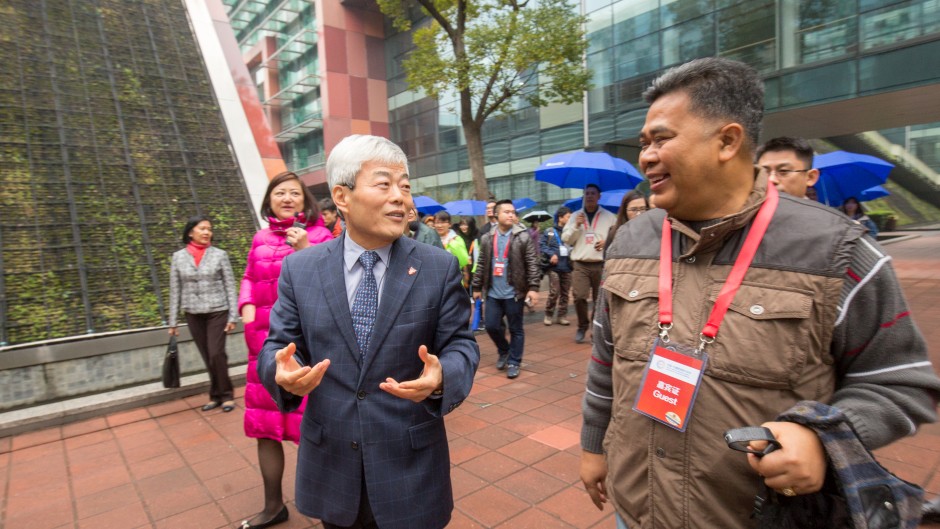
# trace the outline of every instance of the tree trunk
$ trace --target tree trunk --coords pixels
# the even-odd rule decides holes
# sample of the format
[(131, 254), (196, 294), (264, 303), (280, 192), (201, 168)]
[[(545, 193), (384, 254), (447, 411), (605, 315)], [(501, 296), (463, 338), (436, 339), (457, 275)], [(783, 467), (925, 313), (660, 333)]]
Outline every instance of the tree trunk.
[(469, 164), (474, 188), (475, 200), (487, 200), (490, 195), (486, 179), (484, 164), (484, 156), (482, 140), (482, 126), (478, 124), (472, 119), (462, 119), (463, 130), (465, 138)]

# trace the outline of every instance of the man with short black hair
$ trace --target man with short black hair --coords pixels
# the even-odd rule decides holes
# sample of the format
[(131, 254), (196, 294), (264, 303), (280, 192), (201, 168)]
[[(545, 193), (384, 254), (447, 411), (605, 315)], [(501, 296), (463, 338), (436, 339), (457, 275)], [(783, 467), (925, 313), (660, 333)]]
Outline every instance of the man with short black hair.
[(437, 232), (426, 224), (419, 218), (419, 214), (414, 207), (409, 211), (407, 227), (405, 231), (405, 235), (417, 241), (444, 249), (441, 239)]
[[(583, 407), (581, 479), (597, 508), (610, 501), (616, 510), (619, 528), (754, 528), (755, 495), (765, 485), (774, 495), (801, 496), (819, 492), (852, 493), (839, 482), (850, 444), (857, 455), (915, 432), (918, 424), (935, 421), (940, 383), (928, 360), (925, 341), (914, 324), (887, 256), (859, 225), (829, 207), (780, 193), (753, 164), (763, 113), (763, 83), (757, 71), (741, 62), (705, 57), (671, 69), (655, 80), (645, 96), (650, 105), (640, 136), (640, 165), (658, 207), (622, 226), (608, 251)], [(724, 432), (744, 426), (764, 426), (780, 445), (762, 457), (728, 450)], [(879, 501), (872, 508), (890, 516), (896, 504)], [(752, 436), (751, 450), (761, 451), (768, 443)]]
[[(507, 199), (496, 202), (494, 208), (498, 221), (497, 228), (480, 238), (479, 260), (472, 277), (473, 299), (486, 299), (485, 328), (498, 350), (497, 369), (507, 368), (507, 377), (511, 379), (519, 376), (523, 354), (524, 344), (523, 310), (526, 303), (533, 305), (537, 303), (541, 277), (538, 241), (532, 240), (524, 226), (517, 223), (516, 211), (512, 201)], [(511, 339), (507, 342), (501, 321), (505, 314)]]
[[(573, 265), (572, 280), (572, 289), (578, 324), (575, 337), (575, 343), (582, 343), (591, 324), (596, 310), (603, 268), (605, 237), (616, 222), (616, 215), (598, 205), (602, 190), (595, 184), (589, 184), (584, 187), (582, 209), (575, 211), (562, 232), (562, 240), (572, 248), (570, 257)], [(589, 294), (594, 304), (594, 308), (589, 314), (588, 307), (588, 298)]]
[(770, 182), (774, 184), (778, 190), (799, 198), (807, 198), (807, 189), (815, 184), (819, 177), (819, 170), (812, 167), (814, 156), (813, 149), (805, 139), (790, 137), (776, 137), (766, 142), (758, 148), (755, 156), (756, 164), (768, 174)]
[(487, 200), (486, 209), (486, 217), (488, 222), (481, 227), (479, 235), (481, 236), (490, 232), (498, 224), (495, 212), (495, 205), (497, 201), (492, 197)]
[(345, 228), (345, 223), (339, 215), (336, 205), (331, 198), (325, 198), (320, 200), (320, 211), (327, 229), (330, 230), (334, 238), (338, 237)]

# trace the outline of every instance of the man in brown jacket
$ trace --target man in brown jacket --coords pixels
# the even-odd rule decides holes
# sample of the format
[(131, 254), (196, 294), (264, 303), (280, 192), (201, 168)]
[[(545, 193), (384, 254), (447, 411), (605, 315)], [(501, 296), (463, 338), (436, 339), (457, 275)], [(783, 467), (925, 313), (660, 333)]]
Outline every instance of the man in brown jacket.
[[(886, 254), (858, 225), (821, 205), (778, 192), (752, 164), (763, 112), (763, 84), (755, 69), (730, 59), (704, 58), (673, 68), (658, 78), (644, 96), (651, 105), (641, 134), (640, 168), (648, 180), (657, 208), (623, 226), (609, 247), (583, 407), (581, 478), (597, 508), (610, 501), (617, 512), (618, 526), (633, 529), (752, 528), (755, 495), (762, 483), (785, 497), (816, 493), (834, 475), (819, 435), (799, 419), (810, 410), (826, 409), (845, 420), (865, 448), (873, 449), (915, 432), (919, 423), (935, 421), (940, 383), (926, 355), (926, 344), (913, 322)], [(728, 429), (764, 425), (782, 446), (761, 458), (729, 450), (723, 437)], [(729, 310), (721, 316), (712, 309), (723, 306)], [(719, 295), (735, 284), (730, 297)]]
[[(524, 227), (517, 223), (516, 210), (510, 199), (496, 201), (494, 209), (497, 219), (497, 227), (481, 237), (479, 260), (472, 278), (473, 296), (475, 300), (484, 297), (486, 310), (484, 314), (486, 331), (498, 349), (497, 369), (507, 369), (507, 377), (511, 379), (519, 376), (523, 353), (524, 339), (523, 317), (525, 304), (536, 305), (541, 278), (538, 241), (533, 241)], [(501, 321), (505, 314), (508, 323), (510, 339), (507, 343)]]

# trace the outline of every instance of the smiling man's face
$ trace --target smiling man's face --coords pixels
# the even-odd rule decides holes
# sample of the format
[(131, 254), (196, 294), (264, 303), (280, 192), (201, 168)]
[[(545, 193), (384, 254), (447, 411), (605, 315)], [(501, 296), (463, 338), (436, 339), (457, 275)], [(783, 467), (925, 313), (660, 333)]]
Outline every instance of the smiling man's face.
[(343, 214), (347, 230), (351, 238), (366, 249), (378, 248), (391, 243), (402, 235), (408, 220), (408, 211), (414, 207), (409, 178), (406, 167), (400, 164), (388, 164), (371, 161), (362, 164), (352, 189), (342, 185), (335, 186), (332, 191), (334, 203)]

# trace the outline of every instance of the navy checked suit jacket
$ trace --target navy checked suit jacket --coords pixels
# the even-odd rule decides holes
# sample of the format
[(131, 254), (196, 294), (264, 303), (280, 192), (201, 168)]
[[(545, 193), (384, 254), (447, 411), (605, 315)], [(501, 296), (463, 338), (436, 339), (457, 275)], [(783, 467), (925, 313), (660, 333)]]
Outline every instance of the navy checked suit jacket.
[[(270, 331), (257, 363), (260, 378), (283, 412), (298, 408), (302, 399), (276, 386), (274, 353), (293, 341), (297, 346), (296, 358), (308, 366), (327, 358), (332, 361), (320, 385), (309, 396), (302, 423), (296, 475), (296, 506), (301, 513), (344, 527), (355, 523), (363, 478), (377, 525), (384, 529), (444, 528), (450, 520), (453, 504), (449, 455), (443, 416), (460, 405), (469, 394), (481, 352), (468, 326), (470, 305), (455, 258), (446, 251), (402, 237), (392, 246), (372, 337), (361, 366), (344, 280), (343, 241), (342, 237), (290, 255), (283, 262), (278, 288), (278, 298), (270, 317)], [(417, 378), (424, 367), (417, 354), (420, 344), (439, 357), (443, 367), (444, 397), (416, 403), (383, 392), (378, 386), (389, 376), (400, 382)]]

